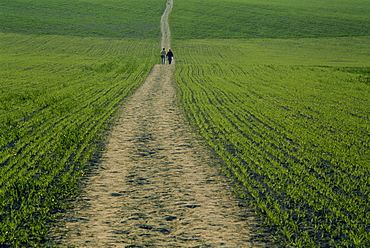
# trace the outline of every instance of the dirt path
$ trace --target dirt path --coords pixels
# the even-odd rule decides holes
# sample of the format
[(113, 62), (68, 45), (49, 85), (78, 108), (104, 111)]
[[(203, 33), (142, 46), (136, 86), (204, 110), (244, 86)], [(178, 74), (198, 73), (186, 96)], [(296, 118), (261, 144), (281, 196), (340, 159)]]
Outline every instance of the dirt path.
[[(102, 163), (101, 168), (89, 177), (83, 193), (77, 201), (77, 207), (67, 214), (66, 225), (61, 228), (63, 234), (55, 238), (56, 243), (62, 247), (267, 247), (251, 241), (250, 228), (255, 217), (244, 209), (239, 208), (237, 200), (233, 198), (232, 190), (220, 175), (217, 167), (205, 149), (185, 123), (176, 101), (176, 91), (172, 83), (172, 77), (175, 69), (175, 65), (155, 65), (146, 81), (124, 105), (112, 131)], [(163, 32), (164, 36), (162, 47), (169, 47), (169, 32), (167, 16), (172, 6), (172, 0), (169, 0), (162, 22), (162, 27), (167, 25)]]
[(170, 41), (171, 35), (170, 28), (168, 20), (169, 15), (172, 10), (173, 4), (173, 0), (168, 0), (166, 4), (166, 7), (164, 12), (161, 18), (161, 31), (162, 35), (161, 48), (170, 48)]

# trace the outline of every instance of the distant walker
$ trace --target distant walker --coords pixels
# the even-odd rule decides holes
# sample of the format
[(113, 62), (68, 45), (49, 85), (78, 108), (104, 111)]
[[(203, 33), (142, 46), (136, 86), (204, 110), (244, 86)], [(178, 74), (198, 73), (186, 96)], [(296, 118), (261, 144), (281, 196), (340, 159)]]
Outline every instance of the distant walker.
[(172, 49), (169, 49), (166, 56), (167, 56), (168, 60), (168, 62), (170, 65), (174, 56), (172, 51), (170, 50)]
[(164, 47), (163, 49), (160, 53), (161, 61), (162, 64), (165, 64), (166, 52)]

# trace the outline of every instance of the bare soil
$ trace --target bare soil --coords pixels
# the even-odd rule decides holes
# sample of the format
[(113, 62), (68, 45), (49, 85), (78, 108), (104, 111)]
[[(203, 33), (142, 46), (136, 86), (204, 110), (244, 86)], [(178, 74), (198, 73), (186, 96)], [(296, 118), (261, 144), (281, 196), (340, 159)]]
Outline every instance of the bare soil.
[[(76, 207), (67, 213), (64, 225), (60, 227), (54, 238), (56, 244), (62, 247), (272, 247), (265, 244), (253, 242), (251, 228), (256, 225), (256, 218), (250, 209), (239, 207), (239, 201), (234, 197), (233, 190), (220, 172), (216, 161), (198, 139), (187, 124), (177, 104), (176, 90), (173, 84), (173, 75), (176, 65), (155, 65), (145, 82), (124, 104), (111, 132), (100, 166), (88, 177), (82, 194), (75, 202)], [(167, 41), (162, 42), (162, 47), (169, 47), (169, 28), (166, 37)], [(173, 0), (169, 0), (166, 9), (168, 14)], [(168, 19), (165, 15), (162, 19), (162, 24)]]

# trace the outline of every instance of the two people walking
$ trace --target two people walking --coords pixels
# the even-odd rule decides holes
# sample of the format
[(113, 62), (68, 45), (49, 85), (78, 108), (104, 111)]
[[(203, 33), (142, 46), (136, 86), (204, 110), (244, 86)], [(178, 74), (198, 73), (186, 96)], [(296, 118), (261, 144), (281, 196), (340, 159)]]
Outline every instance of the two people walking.
[(167, 56), (168, 62), (168, 64), (171, 64), (172, 60), (174, 56), (172, 51), (171, 50), (170, 48), (167, 53), (165, 50), (165, 49), (164, 47), (160, 54), (162, 62), (162, 64), (165, 64), (165, 59)]

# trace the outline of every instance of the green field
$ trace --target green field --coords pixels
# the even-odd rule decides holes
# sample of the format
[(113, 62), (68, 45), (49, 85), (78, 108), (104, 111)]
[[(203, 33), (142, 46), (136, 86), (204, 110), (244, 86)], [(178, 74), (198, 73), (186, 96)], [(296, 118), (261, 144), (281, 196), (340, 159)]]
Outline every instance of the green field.
[(214, 151), (222, 158), (221, 168), (233, 181), (238, 195), (255, 208), (272, 232), (276, 240), (284, 247), (370, 247), (370, 241), (370, 145), (370, 51), (369, 20), (370, 5), (362, 1), (255, 1), (251, 0), (219, 1), (194, 1), (178, 1), (171, 15), (171, 26), (173, 33), (173, 48), (176, 54), (177, 68), (175, 77), (179, 93), (179, 101), (191, 123)]
[(68, 202), (78, 193), (79, 181), (95, 162), (103, 145), (103, 137), (113, 119), (118, 108), (126, 98), (142, 83), (157, 60), (156, 56), (160, 39), (159, 19), (165, 7), (165, 0), (149, 1), (31, 1), (1, 1), (0, 30), (0, 178), (0, 247), (38, 247), (47, 246), (48, 227), (59, 213), (70, 206)]
[[(301, 0), (174, 0), (174, 7), (170, 17), (172, 44), (177, 65), (175, 78), (179, 94), (179, 102), (190, 122), (224, 162), (220, 167), (234, 183), (237, 194), (259, 213), (277, 241), (284, 247), (370, 247), (370, 241), (370, 176), (370, 32), (370, 6), (366, 0)], [(78, 194), (79, 180), (88, 172), (103, 146), (103, 138), (120, 105), (143, 81), (156, 61), (160, 39), (159, 19), (165, 7), (166, 0), (73, 0), (36, 0), (3, 0), (0, 6), (0, 247), (47, 247), (48, 229), (56, 216), (69, 206), (68, 201)]]
[(370, 36), (370, 6), (367, 0), (356, 0), (352, 1), (346, 0), (304, 0), (300, 1), (286, 0), (194, 0), (187, 1), (183, 0), (179, 0), (174, 2), (174, 9), (170, 17), (172, 34), (175, 39), (224, 38), (298, 38), (362, 36)]
[[(224, 64), (222, 58), (217, 59), (213, 57), (210, 64), (177, 64), (176, 80), (180, 93), (180, 101), (190, 121), (225, 163), (222, 168), (235, 182), (240, 196), (257, 209), (270, 225), (285, 236), (284, 245), (303, 247), (314, 247), (319, 244), (329, 247), (339, 246), (344, 247), (356, 244), (365, 246), (370, 241), (367, 228), (369, 224), (369, 214), (370, 180), (369, 176), (370, 142), (370, 67), (352, 67), (263, 64), (252, 65), (247, 58), (243, 64), (240, 58), (237, 64)], [(194, 54), (184, 54), (177, 52), (191, 61)], [(198, 52), (196, 57), (207, 60), (207, 56), (202, 55)], [(215, 45), (213, 53), (221, 52)]]
[(75, 196), (79, 178), (86, 173), (93, 155), (100, 149), (98, 144), (122, 101), (142, 83), (156, 59), (154, 55), (158, 47), (157, 42), (137, 39), (123, 39), (87, 38), (60, 36), (40, 36), (15, 34), (0, 34), (0, 49), (2, 55), (0, 59), (0, 80), (1, 84), (0, 95), (0, 158), (1, 172), (0, 183), (1, 187), (0, 206), (0, 244), (30, 244), (43, 240), (47, 233), (46, 225), (60, 209), (67, 207), (65, 201)]
[(130, 37), (143, 38), (159, 38), (160, 18), (163, 12), (166, 0), (139, 0), (135, 1), (129, 0), (51, 0), (2, 0), (0, 4), (0, 31), (2, 32), (47, 35), (52, 34), (74, 36), (94, 36), (124, 38)]

